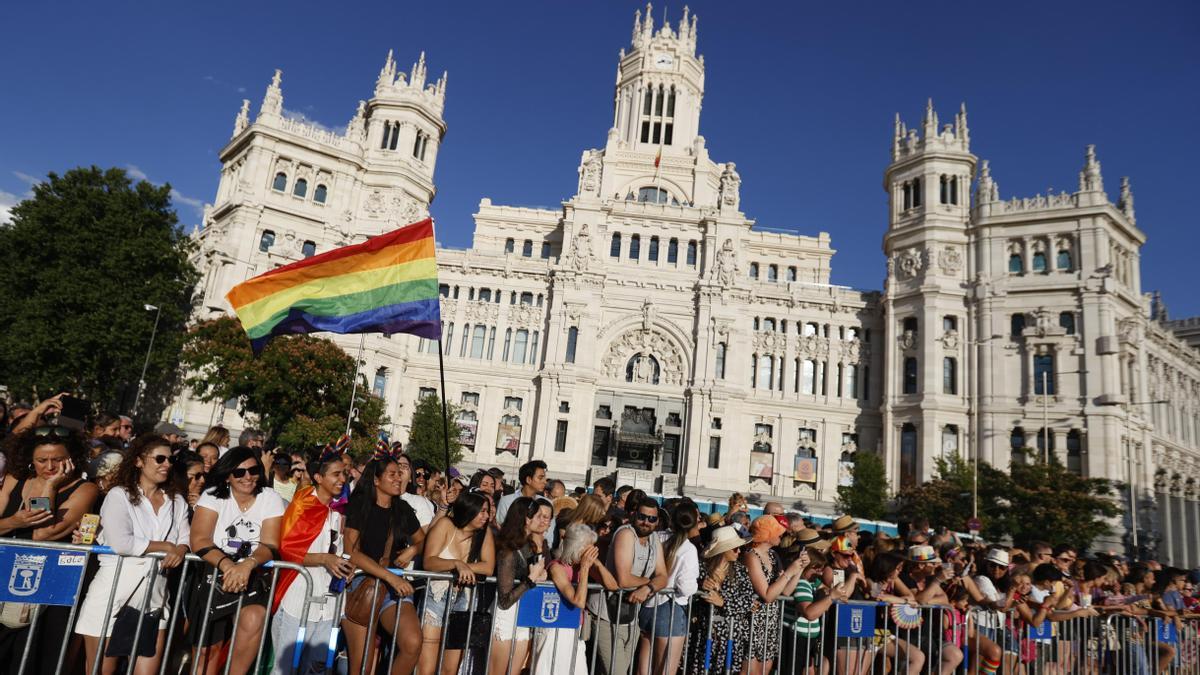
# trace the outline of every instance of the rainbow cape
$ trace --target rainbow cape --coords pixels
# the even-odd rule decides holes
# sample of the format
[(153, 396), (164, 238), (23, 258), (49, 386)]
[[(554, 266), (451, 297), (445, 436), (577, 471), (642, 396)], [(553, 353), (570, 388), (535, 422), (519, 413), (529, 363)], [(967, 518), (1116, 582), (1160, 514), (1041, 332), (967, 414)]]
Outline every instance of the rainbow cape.
[[(303, 565), (304, 558), (313, 542), (319, 535), (327, 520), (329, 508), (318, 500), (313, 487), (309, 486), (297, 491), (284, 513), (281, 525), (281, 539), (279, 549), (279, 558), (284, 561)], [(295, 570), (281, 569), (278, 573), (271, 611), (272, 615), (277, 610), (288, 588), (298, 574)], [(320, 595), (325, 589), (311, 589), (311, 594)]]
[(336, 249), (267, 272), (235, 286), (226, 296), (246, 331), (257, 355), (271, 338), (278, 335), (326, 331), (336, 333), (409, 333), (433, 340), (440, 338), (440, 308), (433, 224), (429, 218), (357, 244)]

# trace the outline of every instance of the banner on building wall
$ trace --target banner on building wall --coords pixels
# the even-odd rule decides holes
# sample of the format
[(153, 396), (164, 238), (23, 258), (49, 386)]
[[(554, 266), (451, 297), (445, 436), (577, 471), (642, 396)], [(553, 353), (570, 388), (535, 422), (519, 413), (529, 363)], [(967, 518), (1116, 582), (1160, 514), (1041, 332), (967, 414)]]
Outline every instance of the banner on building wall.
[(521, 436), (521, 425), (499, 424), (496, 445), (497, 452), (510, 452), (514, 455), (518, 455)]
[(774, 469), (774, 457), (773, 453), (767, 452), (750, 452), (750, 479), (761, 479), (768, 482), (772, 480)]
[(463, 447), (474, 449), (476, 444), (477, 426), (477, 421), (459, 421), (457, 423), (460, 429), (459, 440)]
[(816, 483), (817, 477), (817, 458), (797, 455), (794, 459), (794, 467), (793, 480), (801, 482)]
[(854, 483), (853, 472), (854, 464), (852, 460), (843, 459), (838, 462), (838, 486), (852, 486)]

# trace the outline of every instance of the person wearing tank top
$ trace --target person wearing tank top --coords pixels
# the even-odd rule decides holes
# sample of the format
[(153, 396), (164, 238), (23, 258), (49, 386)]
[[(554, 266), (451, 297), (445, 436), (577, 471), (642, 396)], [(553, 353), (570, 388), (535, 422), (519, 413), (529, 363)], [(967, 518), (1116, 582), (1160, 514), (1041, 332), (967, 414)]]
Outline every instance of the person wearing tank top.
[[(621, 588), (621, 602), (630, 603), (640, 607), (647, 599), (667, 585), (668, 577), (660, 540), (654, 533), (658, 523), (658, 504), (652, 500), (647, 499), (638, 503), (631, 513), (630, 523), (619, 528), (614, 534), (606, 559), (606, 566)], [(622, 624), (611, 621), (606, 602), (607, 591), (588, 598), (588, 613), (593, 618), (591, 636), (596, 665), (596, 675), (622, 675), (629, 672), (636, 648), (639, 634), (636, 622)]]

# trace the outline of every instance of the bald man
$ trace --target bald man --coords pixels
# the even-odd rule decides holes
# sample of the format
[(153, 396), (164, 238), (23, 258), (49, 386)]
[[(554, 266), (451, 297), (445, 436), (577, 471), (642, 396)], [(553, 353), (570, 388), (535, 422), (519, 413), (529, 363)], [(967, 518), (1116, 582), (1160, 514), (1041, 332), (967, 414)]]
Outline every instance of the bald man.
[(777, 502), (768, 502), (764, 507), (764, 515), (783, 515), (785, 512), (783, 505)]

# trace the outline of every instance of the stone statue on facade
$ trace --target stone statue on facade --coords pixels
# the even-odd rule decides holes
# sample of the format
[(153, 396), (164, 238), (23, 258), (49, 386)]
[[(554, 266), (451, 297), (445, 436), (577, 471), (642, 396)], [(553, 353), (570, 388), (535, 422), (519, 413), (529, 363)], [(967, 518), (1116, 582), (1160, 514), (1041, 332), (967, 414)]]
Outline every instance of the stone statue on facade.
[(589, 229), (587, 224), (583, 224), (575, 235), (573, 243), (573, 252), (572, 265), (576, 271), (587, 271), (593, 254), (591, 246)]
[(733, 244), (731, 239), (726, 239), (722, 245), (720, 252), (718, 254), (716, 264), (716, 274), (718, 282), (722, 287), (727, 288), (732, 286), (736, 277), (736, 256)]
[(738, 210), (740, 202), (740, 187), (741, 179), (735, 168), (735, 162), (726, 163), (720, 179), (720, 206), (723, 211), (727, 207), (732, 210)]
[(601, 152), (594, 150), (585, 151), (583, 161), (579, 169), (580, 177), (579, 191), (580, 195), (586, 194), (590, 196), (595, 194), (599, 190), (602, 168)]

